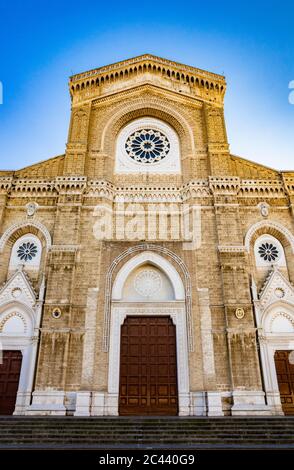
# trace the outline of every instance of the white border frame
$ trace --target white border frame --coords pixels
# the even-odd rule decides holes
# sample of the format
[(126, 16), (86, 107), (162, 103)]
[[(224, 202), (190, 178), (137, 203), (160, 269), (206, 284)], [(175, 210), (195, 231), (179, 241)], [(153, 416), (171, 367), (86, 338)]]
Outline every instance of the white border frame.
[(112, 294), (112, 300), (121, 300), (123, 295), (123, 289), (126, 281), (131, 272), (135, 269), (147, 263), (148, 263), (157, 267), (164, 272), (170, 281), (172, 285), (175, 297), (175, 300), (185, 300), (185, 292), (181, 278), (177, 270), (173, 267), (169, 261), (154, 252), (148, 251), (147, 251), (135, 256), (125, 263), (117, 275), (113, 285)]
[[(36, 330), (35, 321), (36, 313), (27, 306), (16, 302), (3, 305), (1, 307), (0, 320), (3, 320), (12, 313), (20, 313), (25, 320), (26, 334), (10, 334), (0, 333), (0, 346), (3, 351), (8, 350), (20, 350), (22, 353), (22, 361), (18, 388), (14, 415), (20, 415), (25, 414), (26, 409), (29, 407), (33, 388), (38, 342), (38, 330)], [(41, 305), (39, 311), (39, 316), (41, 312)]]
[(108, 392), (106, 398), (106, 407), (105, 411), (107, 415), (118, 415), (119, 395), (120, 361), (121, 327), (127, 316), (133, 315), (152, 316), (170, 316), (175, 324), (176, 328), (177, 363), (179, 416), (188, 416), (190, 413), (189, 374), (187, 336), (185, 308), (184, 301), (182, 305), (177, 305), (177, 307), (160, 306), (146, 307), (141, 304), (141, 307), (133, 305), (129, 306), (121, 304), (113, 305), (111, 315), (110, 338), (109, 358), (108, 379)]
[(277, 302), (270, 305), (263, 313), (258, 315), (261, 319), (261, 327), (258, 331), (263, 376), (268, 405), (271, 409), (273, 414), (278, 414), (283, 415), (278, 382), (274, 356), (276, 350), (294, 350), (294, 336), (293, 332), (285, 333), (273, 333), (269, 332), (271, 321), (277, 313), (287, 313), (294, 321), (294, 306), (284, 302)]
[(256, 231), (262, 228), (266, 228), (267, 229), (271, 228), (276, 230), (282, 234), (288, 241), (291, 247), (292, 251), (293, 254), (294, 252), (294, 237), (288, 229), (279, 223), (275, 221), (267, 220), (263, 220), (261, 221), (256, 223), (251, 226), (248, 230), (245, 237), (244, 244), (246, 251), (249, 252), (250, 250), (250, 243), (253, 236)]

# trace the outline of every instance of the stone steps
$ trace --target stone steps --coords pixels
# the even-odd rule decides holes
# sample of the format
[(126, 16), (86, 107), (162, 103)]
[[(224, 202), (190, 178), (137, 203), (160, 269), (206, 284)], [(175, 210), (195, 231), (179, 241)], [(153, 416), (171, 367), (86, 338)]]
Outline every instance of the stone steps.
[(277, 448), (289, 448), (294, 449), (294, 417), (234, 417), (214, 418), (198, 417), (114, 417), (10, 417), (2, 416), (0, 420), (0, 449), (19, 448), (41, 449), (56, 448), (105, 448), (109, 449), (114, 448), (169, 448), (173, 446), (185, 448), (217, 447), (230, 448), (264, 448), (268, 447)]

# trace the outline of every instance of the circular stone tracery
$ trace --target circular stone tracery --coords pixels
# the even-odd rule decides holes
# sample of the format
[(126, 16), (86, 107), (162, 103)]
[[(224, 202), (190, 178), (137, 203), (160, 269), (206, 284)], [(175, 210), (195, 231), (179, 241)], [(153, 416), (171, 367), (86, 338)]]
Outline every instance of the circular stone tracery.
[(260, 245), (258, 249), (258, 252), (261, 258), (262, 258), (266, 261), (274, 261), (278, 259), (279, 253), (278, 248), (271, 243), (267, 242), (265, 242)]
[(141, 129), (131, 134), (127, 139), (125, 145), (125, 149), (128, 155), (134, 160), (140, 163), (150, 164), (159, 162), (167, 156), (170, 150), (170, 143), (167, 137), (161, 132), (154, 129)]
[(17, 250), (17, 255), (20, 260), (25, 262), (30, 261), (36, 256), (38, 249), (37, 251), (37, 246), (32, 242), (24, 242)]
[(149, 297), (153, 295), (159, 291), (162, 285), (161, 276), (156, 272), (150, 269), (145, 269), (137, 274), (134, 281), (134, 288), (141, 296), (145, 297)]

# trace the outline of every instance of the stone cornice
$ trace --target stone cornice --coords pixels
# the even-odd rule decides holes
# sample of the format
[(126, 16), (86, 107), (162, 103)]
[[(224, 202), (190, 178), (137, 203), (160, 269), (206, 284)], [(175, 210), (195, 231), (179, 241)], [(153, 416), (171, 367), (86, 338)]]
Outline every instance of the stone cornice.
[(237, 195), (238, 192), (240, 187), (240, 178), (234, 176), (230, 177), (215, 177), (211, 176), (210, 178), (209, 176), (209, 186), (213, 194), (232, 195)]
[(170, 89), (179, 94), (184, 94), (211, 102), (222, 104), (226, 87), (226, 83), (223, 76), (185, 65), (176, 63), (150, 55), (145, 55), (133, 59), (104, 67), (88, 71), (71, 77), (69, 82), (70, 92), (74, 103), (80, 102), (97, 98), (99, 96), (107, 95), (114, 92), (149, 81), (164, 88)]
[(245, 247), (241, 245), (237, 246), (239, 245), (219, 245), (218, 248), (219, 252), (222, 253), (245, 253)]
[(12, 183), (13, 179), (13, 177), (9, 177), (3, 176), (5, 177), (0, 177), (0, 194), (7, 193), (8, 193), (11, 188)]
[(192, 198), (202, 198), (214, 195), (234, 195), (241, 199), (251, 198), (258, 198), (262, 201), (266, 198), (284, 198), (293, 194), (294, 182), (270, 179), (258, 180), (241, 180), (237, 177), (211, 177), (204, 179), (192, 180), (183, 185), (167, 185), (163, 183), (146, 185), (146, 183), (130, 185), (126, 183), (122, 186), (116, 186), (106, 180), (92, 180), (84, 176), (60, 176), (53, 179), (45, 179), (0, 177), (0, 194), (8, 194), (14, 197), (23, 197), (28, 198), (56, 196), (60, 194), (84, 194), (88, 197), (101, 197), (118, 202), (122, 200), (133, 202), (175, 202), (186, 201)]
[(26, 178), (20, 179), (14, 179), (12, 183), (11, 191), (15, 197), (19, 194), (28, 197), (31, 195), (35, 197), (36, 196), (47, 196), (48, 193), (52, 193), (55, 188), (55, 180)]
[(82, 193), (85, 191), (87, 184), (87, 178), (84, 176), (61, 176), (56, 178), (55, 186), (59, 194), (71, 194)]
[(277, 180), (267, 179), (262, 180), (241, 180), (240, 190), (238, 195), (241, 197), (285, 197), (287, 190), (286, 186), (283, 183), (283, 181)]
[(139, 56), (114, 63), (74, 75), (70, 77), (70, 81), (73, 82), (78, 81), (82, 79), (114, 71), (134, 65), (146, 62), (150, 62), (176, 69), (179, 71), (185, 71), (194, 74), (196, 74), (204, 78), (209, 78), (213, 80), (218, 80), (225, 84), (225, 77), (221, 75), (191, 66), (159, 57), (151, 54), (144, 54)]
[(294, 194), (294, 178), (293, 176), (289, 176), (283, 175), (283, 180), (285, 188), (287, 192), (290, 196), (293, 196)]

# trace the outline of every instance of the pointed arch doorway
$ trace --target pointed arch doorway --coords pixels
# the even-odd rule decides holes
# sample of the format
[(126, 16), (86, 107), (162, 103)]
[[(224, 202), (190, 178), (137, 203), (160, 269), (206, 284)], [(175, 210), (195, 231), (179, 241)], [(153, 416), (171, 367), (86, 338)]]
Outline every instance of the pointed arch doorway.
[(153, 252), (144, 252), (130, 259), (119, 271), (113, 284), (111, 312), (107, 404), (107, 415), (190, 415), (190, 409), (188, 355), (185, 301), (185, 292), (181, 278), (174, 266), (163, 257)]

